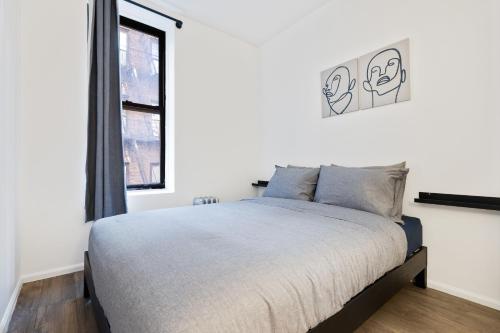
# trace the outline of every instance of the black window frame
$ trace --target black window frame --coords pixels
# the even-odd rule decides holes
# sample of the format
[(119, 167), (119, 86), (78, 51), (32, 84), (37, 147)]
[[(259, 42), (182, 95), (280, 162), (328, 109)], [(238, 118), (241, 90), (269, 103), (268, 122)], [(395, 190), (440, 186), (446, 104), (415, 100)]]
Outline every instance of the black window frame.
[(159, 93), (158, 106), (137, 103), (126, 100), (122, 100), (122, 108), (133, 111), (159, 115), (160, 119), (160, 183), (146, 184), (127, 185), (127, 190), (166, 189), (166, 184), (165, 180), (166, 166), (165, 156), (166, 154), (166, 132), (166, 89), (165, 85), (166, 75), (166, 35), (165, 31), (147, 25), (124, 16), (120, 16), (120, 25), (158, 38), (159, 42)]

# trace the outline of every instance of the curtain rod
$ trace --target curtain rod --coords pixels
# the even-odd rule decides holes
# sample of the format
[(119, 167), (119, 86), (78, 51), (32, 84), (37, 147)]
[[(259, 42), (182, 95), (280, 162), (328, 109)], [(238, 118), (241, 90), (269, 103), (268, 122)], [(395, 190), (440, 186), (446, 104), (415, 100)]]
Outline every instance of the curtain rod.
[(152, 12), (156, 14), (171, 20), (175, 22), (176, 27), (179, 29), (181, 29), (183, 25), (183, 23), (182, 21), (168, 15), (162, 13), (146, 6), (136, 2), (132, 0), (123, 0), (125, 1), (139, 7)]

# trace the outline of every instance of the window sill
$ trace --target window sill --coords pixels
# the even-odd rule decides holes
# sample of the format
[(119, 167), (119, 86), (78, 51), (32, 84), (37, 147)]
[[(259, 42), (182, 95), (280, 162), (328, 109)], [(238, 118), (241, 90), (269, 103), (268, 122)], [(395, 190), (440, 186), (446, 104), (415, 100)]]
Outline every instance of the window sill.
[(158, 195), (171, 194), (175, 193), (175, 191), (168, 189), (148, 189), (146, 190), (128, 190), (127, 193), (127, 197), (134, 197), (145, 196)]

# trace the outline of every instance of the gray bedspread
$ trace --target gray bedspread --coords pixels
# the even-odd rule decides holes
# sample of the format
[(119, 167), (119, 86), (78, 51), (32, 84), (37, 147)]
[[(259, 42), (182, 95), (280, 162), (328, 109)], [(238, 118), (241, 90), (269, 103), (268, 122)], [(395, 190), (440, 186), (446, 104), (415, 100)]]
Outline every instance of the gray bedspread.
[(387, 272), (404, 262), (407, 244), (403, 229), (390, 220), (370, 213), (311, 202), (270, 198), (259, 198), (232, 203), (177, 208), (122, 215), (97, 221), (92, 227), (89, 244), (89, 252), (96, 292), (111, 326), (112, 332), (120, 333), (161, 332), (249, 332), (305, 332), (339, 311), (347, 301)]

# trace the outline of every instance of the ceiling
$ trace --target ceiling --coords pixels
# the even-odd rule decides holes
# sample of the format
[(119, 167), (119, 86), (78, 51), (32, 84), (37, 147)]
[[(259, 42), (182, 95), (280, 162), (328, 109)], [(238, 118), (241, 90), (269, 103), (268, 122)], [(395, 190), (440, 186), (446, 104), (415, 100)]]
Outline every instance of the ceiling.
[(166, 5), (179, 10), (184, 15), (190, 18), (227, 33), (252, 44), (256, 45), (260, 45), (269, 40), (281, 31), (292, 25), (296, 21), (328, 2), (330, 0), (160, 0)]

